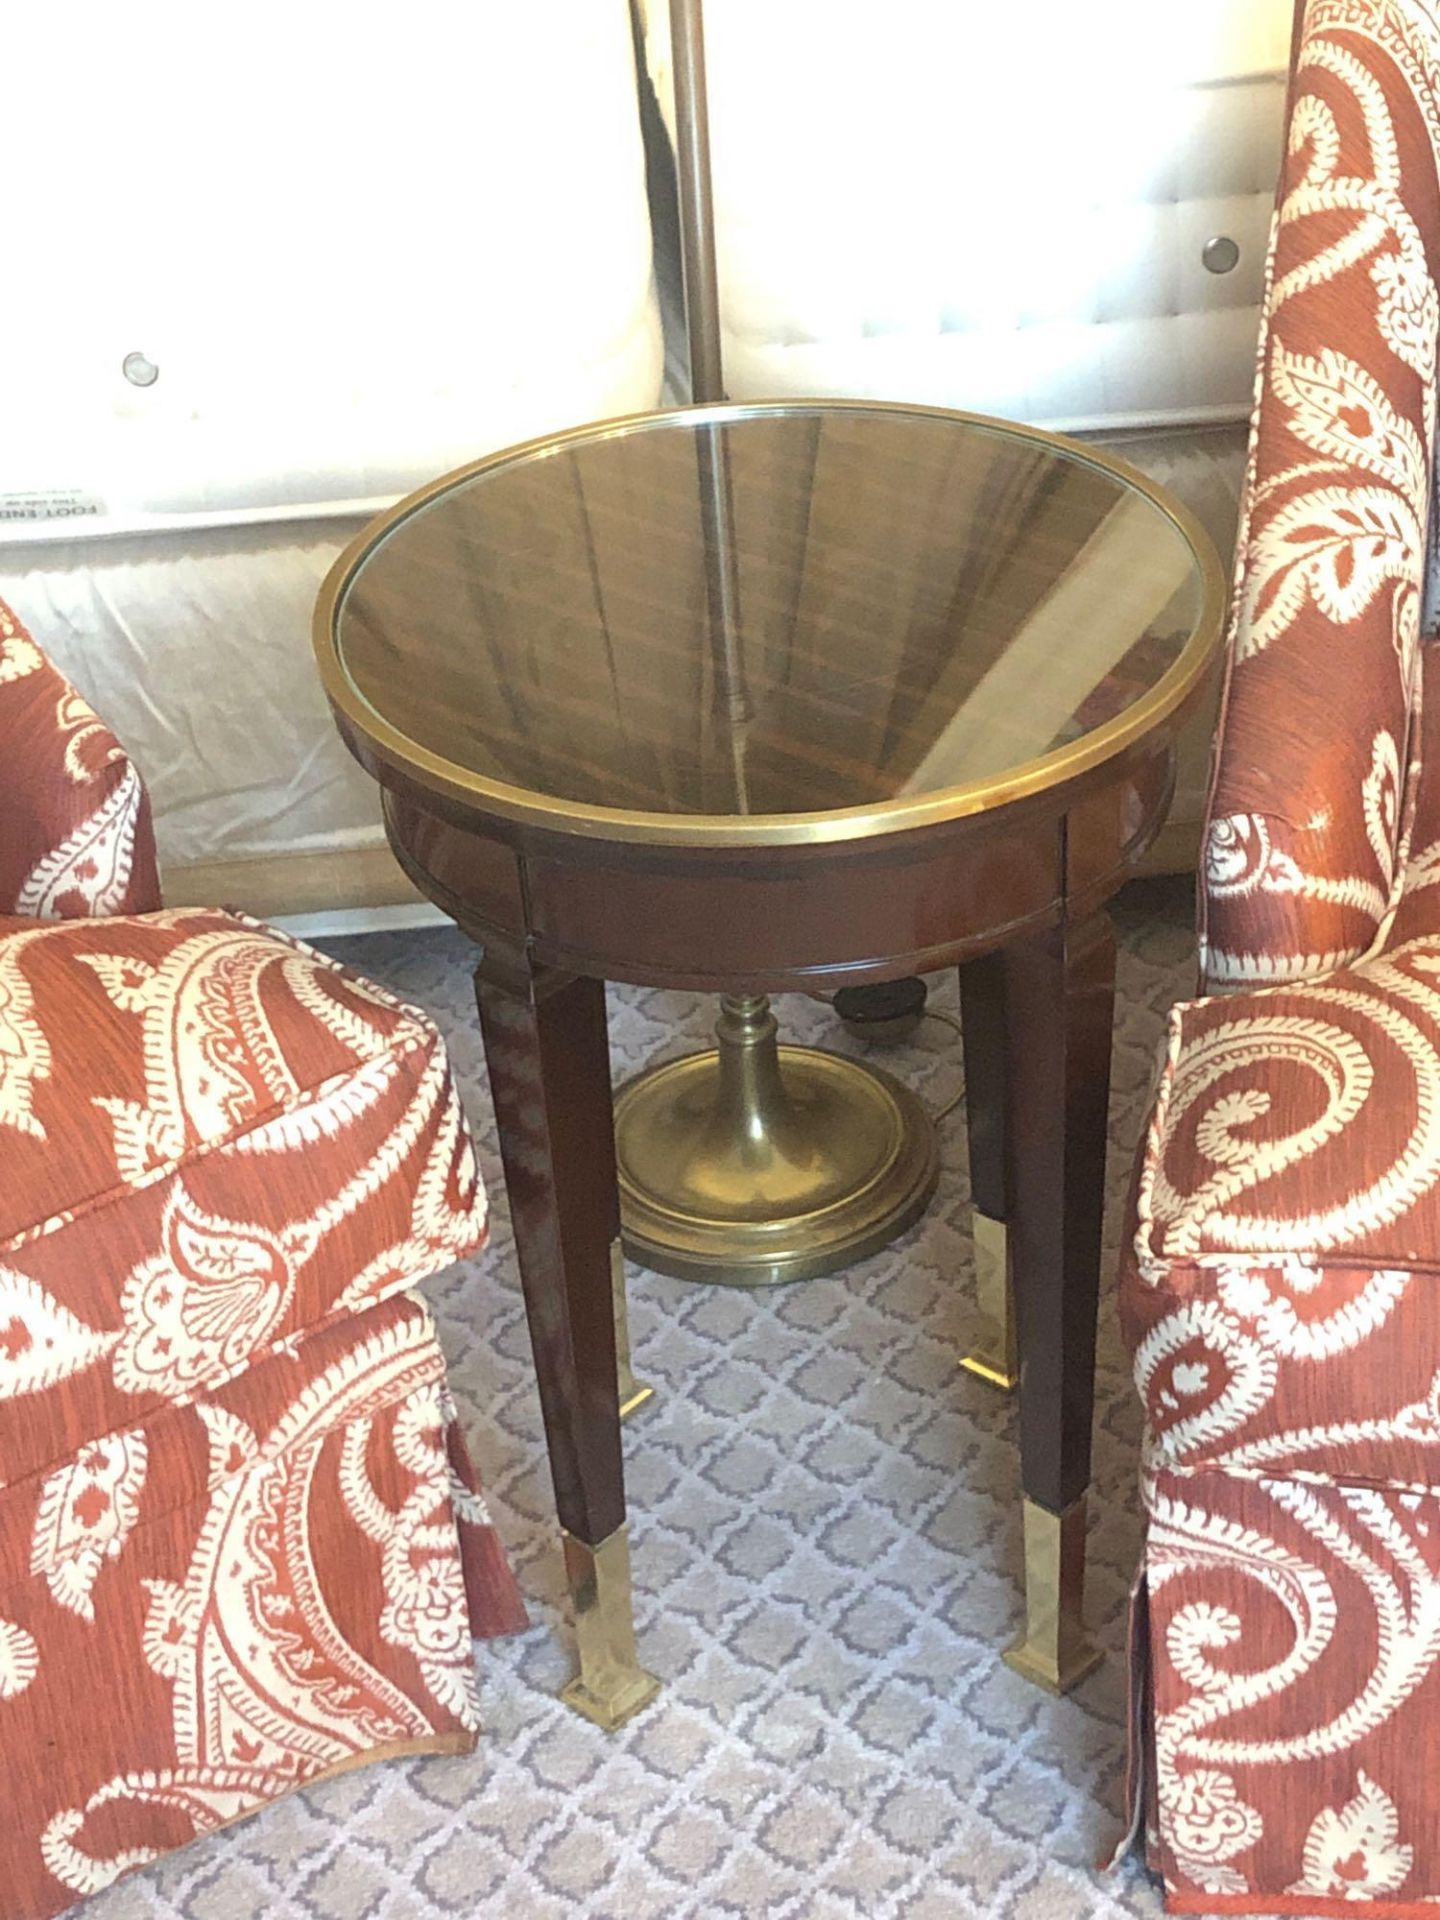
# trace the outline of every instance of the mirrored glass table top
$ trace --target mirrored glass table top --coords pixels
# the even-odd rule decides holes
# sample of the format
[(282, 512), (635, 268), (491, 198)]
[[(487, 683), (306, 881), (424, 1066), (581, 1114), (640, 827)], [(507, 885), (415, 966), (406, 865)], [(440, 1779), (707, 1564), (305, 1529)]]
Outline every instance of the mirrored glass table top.
[(1053, 437), (934, 410), (805, 401), (686, 410), (576, 431), (484, 460), (403, 503), (337, 562), (317, 610), (316, 651), (341, 723), (419, 781), (527, 819), (638, 838), (846, 838), (970, 812), (1066, 779), (1162, 723), (1201, 676), (1217, 641), (1225, 594), (1213, 550), (1190, 521), (1129, 470)]

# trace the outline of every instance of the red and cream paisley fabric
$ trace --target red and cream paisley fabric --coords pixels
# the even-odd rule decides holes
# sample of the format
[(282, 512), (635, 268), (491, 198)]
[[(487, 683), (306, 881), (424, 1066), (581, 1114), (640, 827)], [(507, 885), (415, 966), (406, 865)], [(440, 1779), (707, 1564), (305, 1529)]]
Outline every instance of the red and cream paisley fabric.
[(1151, 1752), (1159, 1821), (1149, 1837), (1150, 1858), (1165, 1876), (1167, 1910), (1178, 1913), (1433, 1916), (1437, 1909), (1436, 1727), (1440, 1724), (1440, 1684), (1435, 1645), (1440, 1572), (1440, 1499), (1428, 1491), (1357, 1483), (1159, 1472), (1147, 1478), (1146, 1594), (1153, 1672)]
[(1121, 1312), (1146, 1410), (1148, 1462), (1157, 1469), (1392, 1481), (1427, 1488), (1440, 1474), (1440, 981), (1440, 891), (1430, 892), (1433, 930), (1318, 980), (1185, 1004), (1172, 1012), (1169, 1044), (1139, 1172)]
[(1172, 1912), (1440, 1915), (1440, 781), (1440, 652), (1419, 643), (1419, 608), (1430, 522), (1440, 245), (1440, 14), (1433, 0), (1309, 0), (1300, 22), (1204, 888), (1202, 951), (1208, 985), (1243, 989), (1176, 1008), (1138, 1180), (1121, 1307), (1146, 1417), (1144, 1494), (1148, 1517), (1135, 1706), (1148, 1714), (1148, 1847)]
[[(1326, 1912), (1325, 1899), (1374, 1900), (1382, 1913), (1440, 1912), (1440, 1797), (1433, 1765), (1416, 1766), (1440, 1715), (1440, 951), (1440, 781), (1421, 775), (1412, 854), (1390, 946), (1326, 976), (1177, 1007), (1136, 1185), (1133, 1233), (1121, 1281), (1122, 1313), (1146, 1415), (1146, 1593), (1154, 1707), (1152, 1848), (1173, 1911)], [(1440, 767), (1440, 654), (1427, 650), (1422, 765)], [(1320, 1844), (1327, 1834), (1353, 1842), (1332, 1858)]]
[(11, 610), (0, 600), (0, 765), (4, 796), (0, 798), (0, 912), (50, 919), (150, 912), (161, 904), (150, 803), (138, 774), (117, 741), (84, 700), (39, 649)]
[(1236, 597), (1207, 838), (1201, 933), (1203, 967), (1212, 986), (1316, 975), (1366, 951), (1393, 901), (1404, 856), (1404, 774), (1416, 690), (1420, 605), (1425, 573), (1434, 433), (1440, 207), (1435, 155), (1440, 109), (1435, 99), (1436, 24), (1431, 0), (1309, 0), (1299, 38), (1272, 246), (1251, 449), (1238, 552)]
[(5, 1920), (44, 1920), (135, 1867), (318, 1776), (374, 1757), (469, 1747), (476, 1724), (471, 1636), (513, 1630), (524, 1614), (454, 1421), (433, 1326), (410, 1285), (484, 1242), (486, 1205), (440, 1038), (422, 1015), (321, 956), (245, 918), (211, 910), (159, 911), (145, 796), (120, 749), (9, 616), (0, 617), (0, 897), (21, 910), (0, 919), (0, 1745), (5, 1760), (0, 1895)]
[(0, 921), (0, 1244), (0, 1400), (25, 1395), (25, 1420), (0, 1421), (0, 1485), (133, 1421), (159, 1401), (183, 1399), (338, 1315), (352, 1315), (472, 1249), (483, 1238), (486, 1207), (440, 1038), (424, 1018), (318, 955), (243, 918), (193, 908), (131, 918), (55, 923)]
[(269, 1357), (239, 1378), (84, 1448), (57, 1472), (8, 1489), (0, 1534), (0, 1752), (5, 1753), (6, 1819), (0, 1829), (0, 1878), (7, 1920), (53, 1915), (133, 1869), (322, 1775), (392, 1754), (468, 1751), (478, 1725), (471, 1634), (510, 1630), (524, 1618), (447, 1402), (442, 1357), (423, 1303), (406, 1293)]

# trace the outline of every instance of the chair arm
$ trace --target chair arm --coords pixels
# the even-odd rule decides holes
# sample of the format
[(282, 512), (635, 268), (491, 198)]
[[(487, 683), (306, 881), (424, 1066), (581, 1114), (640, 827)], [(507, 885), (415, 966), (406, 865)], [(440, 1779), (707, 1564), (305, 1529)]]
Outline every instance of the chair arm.
[(1307, 6), (1291, 79), (1287, 140), (1272, 238), (1227, 671), (1211, 790), (1201, 908), (1202, 961), (1209, 986), (1296, 979), (1343, 966), (1373, 945), (1399, 892), (1413, 791), (1411, 759), (1431, 496), (1440, 197), (1418, 53), (1440, 63), (1440, 27), (1428, 7), (1377, 4), (1370, 9)]
[(150, 912), (160, 908), (161, 900), (149, 796), (120, 744), (30, 636), (13, 612), (0, 600), (0, 912), (50, 920)]

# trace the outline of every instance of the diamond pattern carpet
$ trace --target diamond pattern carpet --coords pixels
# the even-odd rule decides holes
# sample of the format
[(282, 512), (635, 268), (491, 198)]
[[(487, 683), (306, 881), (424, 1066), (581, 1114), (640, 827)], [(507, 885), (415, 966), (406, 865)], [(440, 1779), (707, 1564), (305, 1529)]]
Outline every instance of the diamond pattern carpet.
[[(753, 1296), (629, 1272), (636, 1369), (659, 1393), (626, 1430), (641, 1655), (666, 1683), (659, 1701), (617, 1735), (604, 1736), (553, 1698), (569, 1671), (558, 1542), (464, 941), (448, 928), (332, 941), (330, 950), (430, 1011), (448, 1036), (496, 1205), (492, 1247), (431, 1287), (458, 1401), (533, 1616), (528, 1633), (481, 1650), (486, 1731), (476, 1755), (368, 1768), (307, 1791), (114, 1887), (87, 1908), (91, 1920), (440, 1920), (444, 1916), (826, 1920), (959, 1920), (970, 1915), (1049, 1920), (1160, 1913), (1158, 1891), (1136, 1864), (1105, 1877), (1093, 1865), (1122, 1827), (1124, 1605), (1139, 1538), (1134, 1484), (1139, 1422), (1107, 1297), (1102, 1309), (1088, 1619), (1108, 1659), (1068, 1700), (1052, 1700), (1010, 1673), (996, 1657), (1020, 1621), (1020, 1538), (1013, 1405), (956, 1367), (974, 1332), (962, 1108), (942, 1125), (943, 1182), (927, 1217), (899, 1243), (845, 1274)], [(1107, 1269), (1167, 1006), (1192, 988), (1191, 903), (1182, 882), (1144, 882), (1120, 899), (1121, 1007), (1113, 1073)], [(616, 1076), (706, 1041), (714, 1007), (703, 996), (620, 988), (611, 997)], [(878, 1057), (938, 1108), (961, 1087), (960, 1044), (949, 1025), (927, 1019), (913, 1043)], [(826, 1006), (790, 997), (778, 1003), (784, 1035), (847, 1050), (852, 1045)], [(932, 983), (934, 1004), (955, 1007), (952, 976)]]

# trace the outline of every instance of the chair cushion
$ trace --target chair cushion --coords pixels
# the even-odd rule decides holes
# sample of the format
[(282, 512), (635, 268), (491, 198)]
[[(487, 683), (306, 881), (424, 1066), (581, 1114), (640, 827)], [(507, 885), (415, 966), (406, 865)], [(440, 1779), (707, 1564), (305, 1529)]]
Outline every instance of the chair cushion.
[(38, 1576), (59, 1605), (87, 1619), (101, 1568), (119, 1557), (135, 1529), (160, 1527), (263, 1459), (274, 1460), (421, 1387), (438, 1388), (445, 1424), (437, 1436), (450, 1455), (453, 1481), (469, 1495), (464, 1514), (476, 1531), (466, 1540), (473, 1634), (487, 1638), (510, 1631), (525, 1618), (445, 1386), (444, 1360), (428, 1308), (421, 1297), (404, 1290), (360, 1316), (334, 1320), (294, 1347), (283, 1343), (235, 1378), (182, 1402), (164, 1402), (123, 1430), (86, 1444), (77, 1454), (0, 1489), (0, 1616), (18, 1587)]
[(1160, 1093), (1140, 1159), (1135, 1231), (1122, 1278), (1122, 1304), (1150, 1422), (1154, 1464), (1329, 1479), (1374, 1478), (1414, 1487), (1440, 1484), (1440, 979), (1440, 644), (1422, 650), (1423, 698), (1407, 813), (1402, 893), (1384, 949), (1321, 979), (1212, 998), (1174, 1008)]
[(1121, 1296), (1156, 1464), (1188, 1469), (1204, 1464), (1276, 1477), (1365, 1478), (1428, 1487), (1440, 1471), (1440, 934), (1431, 931), (1319, 980), (1180, 1005), (1172, 1014), (1166, 1061), (1138, 1176), (1135, 1231)]
[(140, 1419), (159, 1402), (188, 1400), (333, 1317), (357, 1312), (469, 1251), (484, 1238), (485, 1214), (471, 1147), (439, 1037), (424, 1017), (318, 954), (245, 918), (212, 910), (179, 910), (129, 918), (51, 923), (0, 919), (0, 1431), (0, 1488)]
[(6, 1920), (41, 1920), (175, 1847), (325, 1774), (402, 1753), (467, 1749), (477, 1721), (472, 1635), (515, 1631), (526, 1618), (445, 1393), (443, 1358), (423, 1302), (404, 1294), (273, 1355), (187, 1406), (169, 1405), (0, 1496), (0, 1747), (6, 1766), (0, 1870)]

